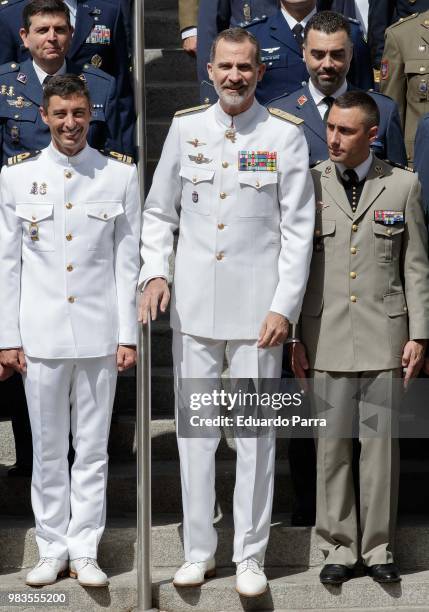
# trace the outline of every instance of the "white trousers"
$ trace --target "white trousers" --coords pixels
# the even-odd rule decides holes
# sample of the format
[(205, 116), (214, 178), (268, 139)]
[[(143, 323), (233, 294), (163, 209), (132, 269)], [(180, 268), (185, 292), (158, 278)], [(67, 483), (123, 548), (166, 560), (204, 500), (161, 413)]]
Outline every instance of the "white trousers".
[[(31, 493), (32, 505), (36, 522), (36, 539), (40, 556), (63, 559), (85, 557), (97, 558), (97, 547), (105, 526), (107, 469), (108, 463), (107, 447), (117, 374), (115, 354), (104, 357), (83, 359), (47, 360), (27, 357), (27, 372), (23, 377), (32, 431), (33, 447), (33, 469)], [(70, 430), (72, 433), (75, 458), (69, 477), (68, 456)]]
[[(233, 507), (235, 532), (233, 562), (240, 562), (252, 556), (262, 563), (268, 541), (271, 518), (274, 478), (275, 434), (264, 437), (254, 438), (236, 438), (237, 460)], [(183, 513), (184, 551), (186, 561), (197, 562), (214, 558), (217, 544), (217, 534), (213, 525), (215, 502), (215, 454), (220, 438), (177, 438), (180, 458)], [(179, 379), (219, 379), (223, 369), (225, 350), (228, 343), (228, 358), (231, 378), (281, 378), (282, 346), (266, 349), (258, 349), (255, 341), (219, 341), (187, 335), (173, 330), (173, 361), (176, 390)], [(176, 415), (178, 397), (176, 393)]]

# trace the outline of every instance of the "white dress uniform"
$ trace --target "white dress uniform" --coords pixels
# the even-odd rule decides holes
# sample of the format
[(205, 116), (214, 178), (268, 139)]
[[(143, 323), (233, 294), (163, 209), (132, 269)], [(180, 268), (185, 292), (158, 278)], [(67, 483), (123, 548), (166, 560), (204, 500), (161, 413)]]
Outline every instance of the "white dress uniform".
[[(173, 232), (180, 227), (175, 266), (171, 312), (173, 332), (173, 359), (176, 384), (183, 378), (218, 379), (221, 374), (226, 343), (228, 341), (231, 377), (280, 378), (282, 347), (257, 349), (257, 340), (262, 322), (270, 310), (282, 314), (292, 322), (298, 321), (310, 263), (314, 224), (314, 192), (308, 169), (308, 150), (299, 120), (280, 111), (277, 117), (255, 101), (248, 110), (232, 118), (224, 112), (219, 102), (212, 107), (176, 114), (165, 143), (143, 214), (142, 249), (143, 264), (139, 284), (155, 277), (168, 278), (169, 258), (173, 248)], [(234, 561), (239, 562), (252, 556), (262, 563), (268, 538), (271, 513), (274, 463), (274, 438), (237, 439), (237, 473), (234, 497), (234, 518), (235, 526)], [(193, 563), (213, 558), (216, 547), (216, 535), (213, 525), (214, 500), (214, 456), (219, 439), (178, 438), (181, 466), (185, 559)]]
[[(104, 529), (107, 468), (107, 444), (116, 380), (116, 353), (118, 344), (136, 344), (136, 319), (135, 296), (139, 264), (140, 211), (137, 172), (134, 165), (122, 163), (87, 146), (75, 156), (68, 158), (51, 145), (41, 152), (16, 156), (1, 174), (0, 241), (0, 283), (2, 298), (0, 305), (0, 348), (23, 347), (28, 362), (24, 381), (33, 436), (34, 462), (32, 485), (32, 502), (36, 520), (36, 535), (40, 556), (62, 559), (84, 557), (96, 558), (98, 543)], [(76, 455), (69, 482), (67, 454), (70, 428)]]

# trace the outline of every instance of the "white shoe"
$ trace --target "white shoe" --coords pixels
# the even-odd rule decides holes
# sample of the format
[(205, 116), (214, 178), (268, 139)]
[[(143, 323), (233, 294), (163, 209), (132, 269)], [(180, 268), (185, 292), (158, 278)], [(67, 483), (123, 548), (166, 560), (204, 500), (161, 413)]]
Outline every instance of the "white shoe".
[(53, 584), (55, 583), (58, 577), (62, 577), (67, 575), (68, 561), (51, 557), (41, 557), (38, 563), (26, 576), (26, 584), (30, 586), (41, 586)]
[(80, 585), (91, 587), (104, 587), (108, 585), (108, 580), (106, 575), (100, 568), (95, 558), (83, 558), (73, 559), (70, 563), (70, 577), (77, 578)]
[(248, 597), (254, 597), (263, 594), (267, 588), (267, 579), (261, 567), (261, 564), (253, 558), (249, 558), (237, 564), (236, 577), (236, 590), (240, 595)]
[(186, 587), (194, 587), (202, 585), (206, 578), (214, 577), (216, 575), (215, 562), (214, 558), (209, 560), (201, 562), (185, 562), (175, 574), (173, 581), (173, 586)]

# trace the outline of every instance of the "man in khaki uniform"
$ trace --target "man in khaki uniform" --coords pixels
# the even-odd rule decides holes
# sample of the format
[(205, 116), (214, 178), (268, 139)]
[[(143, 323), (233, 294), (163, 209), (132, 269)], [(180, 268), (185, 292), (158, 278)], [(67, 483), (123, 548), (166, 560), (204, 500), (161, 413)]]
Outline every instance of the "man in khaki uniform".
[(198, 0), (178, 0), (179, 22), (179, 28), (181, 33), (182, 43), (182, 48), (188, 53), (192, 55), (196, 55), (197, 39), (198, 5), (199, 5)]
[(398, 104), (406, 145), (409, 163), (413, 164), (414, 154), (414, 143), (417, 126), (422, 115), (429, 112), (429, 11), (420, 14), (416, 13), (406, 18), (400, 20), (386, 30), (385, 47), (380, 69), (380, 91), (394, 99)]
[[(360, 497), (361, 555), (370, 575), (378, 582), (397, 582), (401, 576), (393, 561), (392, 547), (397, 503), (398, 475), (398, 440), (394, 433), (396, 408), (401, 396), (400, 390), (420, 370), (429, 333), (429, 273), (426, 230), (420, 199), (420, 186), (416, 175), (377, 159), (370, 151), (370, 144), (376, 138), (379, 113), (373, 98), (362, 92), (349, 92), (335, 99), (327, 121), (327, 136), (330, 159), (313, 168), (317, 210), (313, 259), (301, 316), (302, 343), (296, 338), (292, 339), (292, 364), (295, 375), (303, 379), (309, 369), (314, 389), (314, 407), (319, 418), (327, 418), (327, 428), (319, 427), (316, 533), (326, 561), (319, 577), (323, 583), (338, 584), (350, 578), (358, 557), (357, 512), (352, 471), (352, 430), (355, 413), (359, 415), (360, 461)], [(401, 381), (401, 366), (406, 368), (405, 379)]]

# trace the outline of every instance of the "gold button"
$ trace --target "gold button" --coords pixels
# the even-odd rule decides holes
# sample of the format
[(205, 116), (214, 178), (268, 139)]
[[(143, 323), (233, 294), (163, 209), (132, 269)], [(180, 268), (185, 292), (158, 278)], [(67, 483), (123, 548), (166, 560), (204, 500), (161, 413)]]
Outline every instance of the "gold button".
[(67, 234), (66, 236), (66, 240), (69, 241), (71, 241), (73, 237), (72, 236), (71, 234)]
[(193, 176), (192, 180), (193, 184), (196, 184), (197, 180), (197, 177), (195, 176)]
[(357, 275), (355, 272), (351, 272), (350, 275), (351, 278), (354, 279), (358, 276)]
[(229, 167), (229, 163), (225, 161), (222, 163), (222, 167), (224, 168), (228, 168)]
[(108, 218), (108, 214), (106, 213), (104, 213), (103, 216), (104, 219), (107, 219)]
[(392, 233), (392, 229), (388, 228), (386, 233), (389, 235), (393, 234)]
[(316, 236), (320, 236), (321, 232), (318, 228), (316, 231), (315, 229), (314, 235)]
[(357, 301), (357, 297), (353, 295), (350, 298), (351, 302), (356, 303)]
[(66, 269), (70, 272), (73, 271), (73, 266), (70, 264), (68, 264)]
[(15, 114), (14, 117), (14, 119), (19, 119), (20, 115), (19, 114)]
[(217, 260), (220, 261), (223, 259), (224, 255), (224, 254), (225, 253), (221, 252), (217, 254), (216, 257)]
[(70, 303), (74, 303), (75, 302), (75, 298), (74, 296), (70, 296), (68, 299), (69, 304)]
[(69, 171), (65, 171), (65, 177), (69, 179), (72, 177), (72, 173)]
[(350, 250), (351, 254), (353, 254), (353, 255), (357, 253), (357, 249), (354, 247), (353, 246)]
[(223, 230), (225, 226), (224, 225), (223, 223), (219, 223), (217, 227), (218, 227), (219, 230)]
[(207, 96), (204, 100), (204, 104), (209, 104), (210, 102), (210, 100)]
[(420, 67), (420, 72), (425, 72), (425, 67), (423, 66)]
[(71, 209), (73, 206), (70, 202), (66, 204), (66, 208), (69, 209)]
[(408, 308), (407, 310), (407, 306), (404, 306), (403, 309), (404, 312), (407, 312)]
[(355, 224), (352, 225), (352, 230), (353, 232), (357, 232), (358, 230), (358, 226)]
[(12, 70), (13, 69), (17, 68), (17, 64), (16, 63), (12, 63), (11, 66)]
[(228, 196), (227, 195), (225, 192), (221, 192), (220, 194), (220, 198), (223, 199), (224, 199)]
[(256, 188), (259, 188), (260, 186), (260, 182), (258, 181), (257, 180), (255, 184)]

